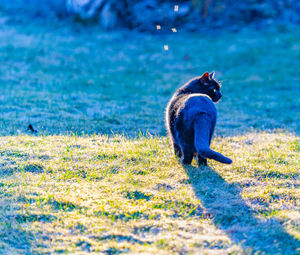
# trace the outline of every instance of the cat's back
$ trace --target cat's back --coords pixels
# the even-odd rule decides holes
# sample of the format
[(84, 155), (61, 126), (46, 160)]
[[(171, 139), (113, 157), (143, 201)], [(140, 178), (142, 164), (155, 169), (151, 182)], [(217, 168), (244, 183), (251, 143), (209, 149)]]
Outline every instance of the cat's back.
[(191, 126), (195, 119), (201, 117), (206, 116), (214, 123), (216, 122), (217, 114), (216, 108), (210, 97), (204, 94), (196, 93), (186, 94), (174, 95), (170, 101), (167, 107), (166, 116), (166, 126), (168, 131), (174, 134), (174, 129), (176, 125), (182, 125)]
[(206, 114), (211, 116), (215, 118), (216, 116), (216, 109), (215, 105), (208, 95), (197, 93), (193, 93), (195, 94), (188, 94), (179, 96), (177, 100), (175, 98), (176, 106), (177, 104), (176, 114), (174, 115), (179, 116), (180, 114), (184, 114), (186, 118), (192, 118), (198, 115), (199, 114)]

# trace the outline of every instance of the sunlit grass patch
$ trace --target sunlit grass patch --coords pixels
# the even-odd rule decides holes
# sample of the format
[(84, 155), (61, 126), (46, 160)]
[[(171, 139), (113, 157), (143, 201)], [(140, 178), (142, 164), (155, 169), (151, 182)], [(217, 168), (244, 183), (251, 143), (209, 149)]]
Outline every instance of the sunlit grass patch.
[[(235, 163), (231, 165), (223, 165), (213, 161), (209, 161), (210, 168), (182, 167), (174, 156), (167, 139), (163, 137), (144, 137), (129, 139), (122, 136), (31, 136), (1, 137), (1, 177), (0, 184), (2, 209), (0, 213), (2, 221), (2, 243), (0, 247), (2, 251), (20, 251), (61, 253), (68, 252), (101, 252), (109, 254), (124, 252), (135, 253), (141, 252), (161, 254), (207, 252), (241, 253), (254, 251), (267, 252), (265, 251), (296, 253), (296, 247), (299, 242), (299, 153), (297, 149), (298, 137), (285, 133), (251, 133), (241, 136), (223, 138), (217, 137), (213, 143), (213, 148), (231, 157)], [(20, 240), (14, 239), (17, 234), (23, 236)], [(265, 240), (260, 239), (259, 235), (263, 236)], [(268, 246), (264, 248), (266, 241)]]

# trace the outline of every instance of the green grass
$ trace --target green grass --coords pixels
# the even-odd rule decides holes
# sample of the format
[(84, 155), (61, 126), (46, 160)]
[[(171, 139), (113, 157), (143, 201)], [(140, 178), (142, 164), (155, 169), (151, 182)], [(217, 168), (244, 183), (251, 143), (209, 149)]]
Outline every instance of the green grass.
[(286, 134), (251, 133), (243, 136), (219, 139), (214, 142), (214, 150), (225, 152), (235, 161), (230, 167), (210, 161), (210, 167), (199, 169), (194, 166), (183, 168), (178, 162), (165, 138), (145, 137), (129, 140), (123, 137), (91, 136), (42, 136), (38, 137), (26, 136), (4, 137), (0, 138), (2, 174), (0, 188), (3, 195), (1, 202), (5, 209), (1, 213), (1, 237), (0, 249), (4, 251), (36, 253), (99, 252), (110, 254), (125, 252), (140, 252), (166, 254), (187, 253), (250, 253), (257, 251), (275, 254), (294, 254), (299, 246), (299, 198), (299, 138)]
[[(122, 253), (169, 254), (297, 254), (300, 243), (299, 135), (300, 131), (299, 90), (299, 27), (277, 26), (258, 31), (253, 28), (246, 28), (238, 34), (224, 32), (217, 35), (193, 34), (181, 32), (167, 36), (140, 34), (126, 31), (104, 32), (96, 28), (58, 21), (29, 21), (25, 18), (6, 16), (2, 13), (0, 17), (0, 93), (0, 254), (56, 254), (63, 253), (80, 254), (91, 253), (118, 254)], [(216, 75), (223, 83), (223, 100), (217, 105), (219, 116), (216, 133), (212, 147), (233, 159), (233, 165), (223, 165), (210, 160), (209, 167), (197, 169), (195, 165), (185, 168), (178, 163), (166, 138), (163, 117), (166, 104), (175, 89), (189, 78), (216, 69)], [(39, 132), (37, 136), (29, 134), (26, 129), (30, 122)], [(169, 44), (169, 52), (163, 51), (163, 44)]]

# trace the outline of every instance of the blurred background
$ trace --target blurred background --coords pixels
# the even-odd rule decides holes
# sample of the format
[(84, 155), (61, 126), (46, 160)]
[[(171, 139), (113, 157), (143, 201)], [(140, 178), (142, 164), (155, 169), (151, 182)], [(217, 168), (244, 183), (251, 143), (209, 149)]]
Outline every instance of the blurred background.
[(132, 136), (143, 134), (165, 135), (164, 120), (164, 109), (173, 92), (189, 79), (206, 71), (216, 71), (216, 78), (223, 83), (223, 100), (217, 105), (219, 113), (218, 135), (235, 135), (253, 130), (272, 130), (281, 129), (299, 134), (300, 130), (300, 64), (299, 42), (300, 34), (300, 2), (296, 0), (247, 0), (243, 1), (223, 0), (194, 0), (186, 1), (150, 0), (141, 1), (125, 0), (20, 0), (8, 1), (0, 0), (0, 135), (15, 135), (21, 133), (50, 134), (64, 134), (72, 132), (79, 134), (105, 134), (120, 133)]
[(162, 29), (168, 31), (171, 27), (184, 28), (193, 31), (201, 29), (213, 29), (226, 27), (232, 30), (238, 30), (242, 27), (252, 23), (256, 23), (260, 26), (263, 24), (271, 24), (277, 21), (283, 22), (300, 23), (300, 3), (296, 0), (247, 0), (243, 1), (223, 0), (182, 0), (178, 1), (162, 0), (146, 0), (142, 1), (126, 0), (25, 0), (1, 1), (1, 9), (13, 15), (24, 14), (33, 17), (56, 17), (60, 19), (65, 19), (71, 17), (78, 21), (98, 23), (102, 27), (106, 29), (117, 29), (121, 27), (142, 31), (152, 32), (156, 30), (156, 25), (161, 25)]

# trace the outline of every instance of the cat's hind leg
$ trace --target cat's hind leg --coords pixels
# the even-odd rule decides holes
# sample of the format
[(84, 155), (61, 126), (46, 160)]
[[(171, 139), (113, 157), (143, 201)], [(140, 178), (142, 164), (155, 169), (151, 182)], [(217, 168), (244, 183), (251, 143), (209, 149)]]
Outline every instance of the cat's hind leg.
[(174, 152), (177, 157), (180, 158), (182, 157), (182, 152), (180, 146), (175, 143), (173, 144), (174, 150)]
[(184, 151), (183, 154), (182, 160), (182, 164), (186, 165), (190, 165), (193, 159), (193, 152), (189, 151)]
[(192, 160), (193, 160), (194, 154), (193, 146), (183, 146), (182, 151), (183, 152), (182, 159), (182, 164), (187, 165), (191, 164)]
[[(185, 165), (187, 165), (191, 164), (192, 161), (194, 156), (194, 137), (190, 134), (189, 130), (185, 130), (184, 127), (179, 125), (179, 127), (177, 131), (176, 140), (176, 144), (179, 146), (181, 154), (181, 163)], [(175, 140), (174, 143), (175, 145)]]
[(207, 159), (202, 157), (201, 157), (198, 153), (196, 157), (197, 161), (198, 167), (203, 166), (207, 166)]

